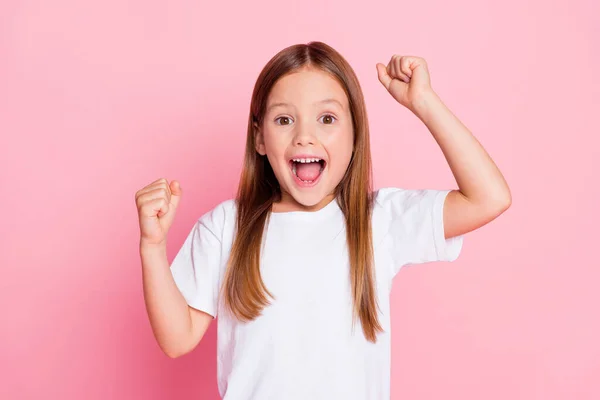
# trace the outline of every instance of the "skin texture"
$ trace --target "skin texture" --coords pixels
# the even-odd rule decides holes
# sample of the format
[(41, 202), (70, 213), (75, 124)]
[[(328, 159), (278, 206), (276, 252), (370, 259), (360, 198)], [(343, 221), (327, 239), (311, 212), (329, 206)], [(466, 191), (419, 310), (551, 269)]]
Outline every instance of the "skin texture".
[[(323, 207), (333, 200), (333, 193), (348, 168), (353, 149), (353, 128), (347, 97), (341, 85), (328, 74), (318, 69), (306, 68), (282, 77), (274, 86), (269, 96), (264, 122), (257, 132), (256, 149), (259, 154), (267, 156), (282, 190), (282, 200), (273, 206), (273, 212), (300, 211), (314, 211)], [(303, 187), (297, 184), (290, 166), (289, 160), (300, 155), (311, 156), (325, 160), (325, 167), (316, 185), (312, 187)]]

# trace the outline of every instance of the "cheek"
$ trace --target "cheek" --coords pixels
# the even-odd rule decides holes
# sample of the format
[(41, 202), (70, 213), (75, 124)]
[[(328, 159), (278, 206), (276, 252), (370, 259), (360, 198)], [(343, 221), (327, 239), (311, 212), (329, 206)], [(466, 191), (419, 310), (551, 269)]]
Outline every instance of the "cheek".
[(275, 132), (266, 130), (263, 135), (265, 147), (267, 152), (273, 155), (281, 153), (285, 150), (286, 143), (285, 142), (285, 136), (279, 132)]
[(343, 163), (347, 165), (351, 159), (353, 148), (353, 133), (351, 129), (345, 128), (328, 136), (324, 143), (325, 146), (328, 150), (330, 157), (335, 158), (335, 163), (338, 165)]
[(281, 135), (281, 132), (276, 132), (265, 130), (263, 138), (264, 142), (266, 155), (271, 167), (279, 180), (280, 171), (285, 170), (283, 163), (285, 159), (285, 153), (287, 146), (284, 135)]

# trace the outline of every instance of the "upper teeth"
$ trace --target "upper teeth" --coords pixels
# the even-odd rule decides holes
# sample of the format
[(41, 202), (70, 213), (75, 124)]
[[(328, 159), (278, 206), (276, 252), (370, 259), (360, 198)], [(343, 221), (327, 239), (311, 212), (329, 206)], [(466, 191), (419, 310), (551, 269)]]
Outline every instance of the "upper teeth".
[(299, 159), (293, 159), (294, 162), (303, 163), (319, 162), (322, 160), (318, 158), (305, 158), (301, 159), (297, 158)]

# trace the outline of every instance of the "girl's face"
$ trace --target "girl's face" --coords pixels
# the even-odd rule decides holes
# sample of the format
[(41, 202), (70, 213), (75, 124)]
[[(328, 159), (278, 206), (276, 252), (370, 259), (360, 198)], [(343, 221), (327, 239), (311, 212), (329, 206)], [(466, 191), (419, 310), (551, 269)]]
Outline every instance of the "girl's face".
[(352, 120), (347, 97), (341, 85), (328, 74), (318, 69), (302, 69), (281, 78), (273, 87), (268, 97), (266, 113), (256, 137), (256, 149), (259, 154), (266, 155), (283, 192), (281, 203), (274, 205), (273, 211), (318, 210), (333, 200), (334, 191), (346, 172), (353, 152), (353, 131)]

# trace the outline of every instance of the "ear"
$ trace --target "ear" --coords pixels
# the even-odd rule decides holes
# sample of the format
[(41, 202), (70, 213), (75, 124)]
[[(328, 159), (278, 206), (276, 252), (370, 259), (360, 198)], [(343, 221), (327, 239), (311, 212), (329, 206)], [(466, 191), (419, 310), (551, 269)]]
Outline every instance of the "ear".
[(254, 124), (254, 132), (255, 146), (257, 153), (258, 153), (263, 156), (266, 155), (266, 151), (264, 141), (264, 137), (259, 127), (255, 122)]

